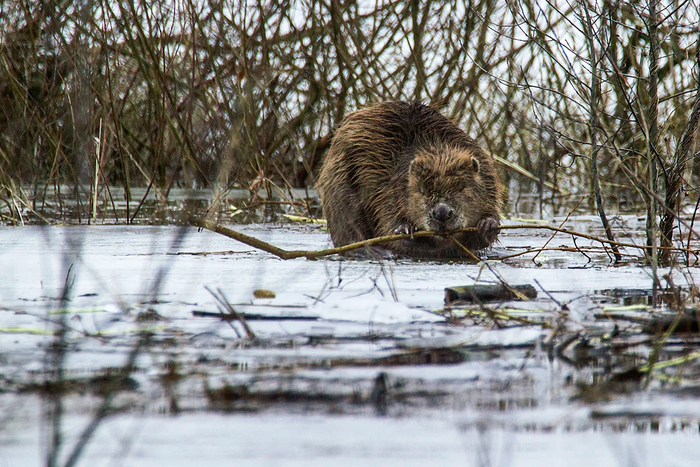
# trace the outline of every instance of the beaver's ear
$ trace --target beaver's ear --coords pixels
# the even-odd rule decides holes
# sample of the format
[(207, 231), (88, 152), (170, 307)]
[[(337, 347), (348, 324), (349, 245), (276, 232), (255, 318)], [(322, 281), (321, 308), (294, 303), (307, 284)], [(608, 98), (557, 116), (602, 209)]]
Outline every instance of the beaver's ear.
[(473, 157), (471, 159), (471, 170), (472, 170), (474, 174), (478, 174), (480, 170), (480, 164), (477, 158)]

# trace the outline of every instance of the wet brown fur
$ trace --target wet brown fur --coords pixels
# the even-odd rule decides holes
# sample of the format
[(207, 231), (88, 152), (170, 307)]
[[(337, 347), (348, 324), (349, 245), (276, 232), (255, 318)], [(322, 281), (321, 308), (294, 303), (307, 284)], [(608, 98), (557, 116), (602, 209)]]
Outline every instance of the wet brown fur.
[[(334, 136), (318, 180), (324, 212), (334, 245), (340, 246), (370, 238), (406, 231), (431, 230), (450, 230), (466, 227), (476, 227), (480, 220), (490, 218), (498, 222), (503, 199), (503, 189), (489, 156), (453, 122), (431, 107), (420, 103), (385, 102), (354, 112), (346, 117)], [(417, 257), (445, 258), (466, 256), (465, 252), (448, 239), (430, 237), (397, 242), (388, 246), (395, 254)], [(486, 248), (490, 243), (479, 232), (459, 234), (458, 241), (471, 250)], [(454, 218), (444, 224), (436, 225), (429, 215), (438, 202), (454, 208)]]

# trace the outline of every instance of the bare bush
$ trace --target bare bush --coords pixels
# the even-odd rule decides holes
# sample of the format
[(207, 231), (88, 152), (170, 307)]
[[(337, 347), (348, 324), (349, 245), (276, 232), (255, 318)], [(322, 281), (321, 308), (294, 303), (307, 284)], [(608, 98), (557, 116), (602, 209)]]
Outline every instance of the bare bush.
[[(647, 205), (651, 221), (682, 205), (664, 194), (668, 188), (680, 194), (693, 191), (689, 170), (697, 161), (694, 132), (686, 126), (697, 94), (698, 2), (495, 2), (491, 1), (371, 2), (160, 0), (153, 2), (91, 0), (36, 3), (30, 0), (3, 3), (0, 21), (2, 42), (0, 68), (0, 182), (9, 212), (50, 190), (72, 187), (66, 196), (85, 197), (94, 213), (98, 195), (111, 200), (110, 187), (124, 187), (128, 201), (132, 187), (146, 187), (165, 200), (172, 186), (265, 189), (311, 186), (334, 129), (347, 113), (369, 103), (386, 99), (424, 100), (442, 108), (502, 162), (514, 209), (555, 212), (599, 188), (599, 209), (603, 203), (615, 211), (635, 210)], [(689, 137), (679, 156), (681, 135)]]

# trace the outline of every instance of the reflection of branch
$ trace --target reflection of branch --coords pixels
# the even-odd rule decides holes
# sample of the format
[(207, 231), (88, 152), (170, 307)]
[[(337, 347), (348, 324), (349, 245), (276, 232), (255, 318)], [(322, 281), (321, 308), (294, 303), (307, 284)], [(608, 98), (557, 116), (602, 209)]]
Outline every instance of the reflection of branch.
[[(419, 231), (412, 234), (399, 234), (374, 238), (334, 248), (319, 250), (285, 250), (251, 236), (246, 235), (223, 226), (212, 221), (190, 218), (190, 224), (221, 234), (250, 246), (274, 255), (285, 260), (300, 258), (315, 259), (336, 254), (342, 254), (362, 248), (395, 241), (434, 236), (445, 236), (450, 237), (456, 233), (477, 232), (477, 228), (468, 228), (447, 232)], [(507, 225), (498, 227), (502, 230), (533, 229), (544, 229), (577, 237), (585, 238), (602, 244), (646, 250), (651, 247), (648, 246), (609, 240), (591, 235), (567, 229), (545, 225)], [(698, 254), (700, 250), (668, 247), (669, 251)]]

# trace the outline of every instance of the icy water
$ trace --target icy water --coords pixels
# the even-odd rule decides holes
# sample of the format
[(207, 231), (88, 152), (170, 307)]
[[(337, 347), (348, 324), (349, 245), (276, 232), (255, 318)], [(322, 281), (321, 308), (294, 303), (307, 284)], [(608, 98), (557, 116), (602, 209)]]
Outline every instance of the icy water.
[[(49, 445), (60, 442), (59, 461), (65, 461), (85, 437), (76, 465), (171, 466), (188, 465), (286, 465), (635, 466), (694, 466), (700, 457), (700, 338), (696, 332), (673, 333), (660, 345), (661, 331), (650, 331), (652, 270), (636, 260), (613, 266), (606, 254), (585, 249), (596, 243), (559, 234), (547, 246), (556, 250), (478, 264), (416, 261), (324, 260), (281, 260), (217, 234), (188, 227), (82, 226), (74, 227), (3, 227), (0, 237), (0, 466), (45, 465)], [(537, 299), (444, 307), (445, 287), (500, 283), (531, 285), (538, 291)], [(319, 249), (329, 247), (328, 235), (319, 226), (260, 224), (233, 228), (286, 249)], [(535, 229), (504, 232), (492, 256), (504, 256), (545, 245), (553, 233)], [(700, 270), (686, 267), (656, 272), (680, 287), (683, 301)], [(640, 243), (643, 221), (626, 217), (619, 229), (629, 233), (625, 241)], [(600, 235), (595, 218), (580, 217), (569, 222), (567, 228)], [(216, 301), (215, 294), (246, 318), (247, 329)], [(675, 316), (662, 301), (652, 316)], [(649, 371), (649, 357), (660, 362)]]

